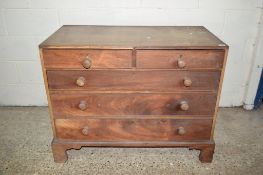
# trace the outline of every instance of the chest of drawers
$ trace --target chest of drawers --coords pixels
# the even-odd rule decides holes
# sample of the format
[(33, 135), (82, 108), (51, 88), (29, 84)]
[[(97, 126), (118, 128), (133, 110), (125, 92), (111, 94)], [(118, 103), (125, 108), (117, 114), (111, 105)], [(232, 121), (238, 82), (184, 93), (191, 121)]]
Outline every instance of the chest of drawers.
[(228, 47), (228, 46), (203, 27), (136, 27), (114, 26), (63, 26), (40, 45), (40, 53), (54, 137), (52, 143), (53, 154), (55, 162), (66, 162), (68, 149), (79, 149), (84, 146), (89, 147), (185, 147), (200, 150), (199, 160), (203, 162), (211, 162), (215, 147), (213, 136)]

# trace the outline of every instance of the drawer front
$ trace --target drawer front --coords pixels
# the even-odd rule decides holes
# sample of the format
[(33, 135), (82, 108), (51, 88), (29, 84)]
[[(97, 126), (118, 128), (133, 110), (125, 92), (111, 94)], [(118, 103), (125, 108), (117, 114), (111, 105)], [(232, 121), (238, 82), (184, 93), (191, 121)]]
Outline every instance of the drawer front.
[(224, 51), (222, 50), (137, 50), (136, 55), (136, 64), (137, 68), (158, 68), (181, 69), (208, 69), (206, 68), (213, 69), (221, 69), (223, 65), (224, 55)]
[(212, 123), (212, 120), (196, 119), (197, 120), (177, 119), (87, 119), (83, 120), (69, 119), (56, 119), (55, 122), (57, 137), (60, 139), (85, 140), (96, 141), (184, 141), (205, 140), (210, 139), (210, 135)]
[(101, 68), (131, 68), (132, 66), (132, 51), (130, 50), (98, 50), (78, 49), (44, 49), (43, 52), (44, 64), (47, 69), (52, 68), (74, 69)]
[[(157, 71), (147, 70), (138, 71), (126, 70), (125, 71), (119, 70), (100, 70), (78, 71), (55, 71), (51, 70), (47, 71), (48, 83), (50, 89), (68, 89), (91, 90), (155, 90), (173, 91), (180, 90), (217, 90), (218, 88), (220, 73), (220, 71), (211, 71), (207, 72), (203, 71), (186, 71), (164, 70)], [(188, 86), (190, 81), (192, 83)]]
[(112, 115), (117, 116), (119, 115), (125, 117), (124, 115), (199, 115), (209, 115), (210, 118), (214, 113), (216, 101), (216, 93), (196, 93), (156, 94), (140, 93), (136, 94), (114, 93), (95, 93), (97, 94), (89, 93), (80, 93), (76, 92), (70, 93), (64, 92), (51, 92), (50, 96), (53, 107), (53, 112), (55, 116), (80, 116), (84, 117), (89, 116), (108, 116)]

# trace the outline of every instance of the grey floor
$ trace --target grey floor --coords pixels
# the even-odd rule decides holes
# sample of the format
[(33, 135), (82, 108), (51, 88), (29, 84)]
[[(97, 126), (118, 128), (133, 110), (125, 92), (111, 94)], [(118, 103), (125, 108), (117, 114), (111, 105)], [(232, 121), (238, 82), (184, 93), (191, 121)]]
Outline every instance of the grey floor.
[(65, 175), (70, 174), (108, 174), (133, 174), (154, 174), (158, 175), (167, 174), (210, 174), (239, 174), (237, 175), (246, 174), (263, 174), (263, 107), (255, 111), (246, 111), (240, 108), (230, 108), (220, 109), (215, 132), (215, 136), (216, 148), (213, 163), (209, 164), (203, 164), (198, 161), (198, 151), (194, 150), (190, 151), (184, 148), (174, 149), (167, 148), (163, 149), (155, 148), (150, 149), (144, 148), (83, 148), (78, 151), (74, 150), (68, 151), (69, 159), (67, 163), (63, 164), (57, 164), (53, 162), (50, 144), (52, 136), (48, 115), (48, 111), (46, 107), (0, 107), (0, 174), (15, 174), (36, 175), (61, 174)]

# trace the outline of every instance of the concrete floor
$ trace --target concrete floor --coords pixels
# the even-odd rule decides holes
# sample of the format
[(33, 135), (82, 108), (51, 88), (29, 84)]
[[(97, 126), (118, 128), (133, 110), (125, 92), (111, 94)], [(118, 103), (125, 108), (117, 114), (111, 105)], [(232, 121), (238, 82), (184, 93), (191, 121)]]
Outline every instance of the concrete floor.
[(126, 174), (154, 174), (158, 175), (165, 174), (210, 174), (239, 174), (237, 175), (246, 174), (263, 174), (263, 107), (255, 111), (246, 111), (240, 108), (228, 108), (220, 110), (215, 131), (215, 136), (216, 148), (213, 163), (209, 164), (203, 164), (199, 162), (198, 157), (199, 152), (194, 150), (190, 151), (184, 148), (173, 149), (169, 148), (161, 149), (154, 148), (150, 149), (146, 148), (83, 148), (78, 151), (74, 150), (68, 151), (69, 159), (67, 163), (63, 164), (57, 164), (53, 162), (50, 144), (52, 139), (52, 135), (47, 107), (0, 107), (0, 174), (5, 174), (16, 175), (14, 174), (36, 175), (61, 174), (65, 175), (70, 174), (105, 174), (109, 175)]

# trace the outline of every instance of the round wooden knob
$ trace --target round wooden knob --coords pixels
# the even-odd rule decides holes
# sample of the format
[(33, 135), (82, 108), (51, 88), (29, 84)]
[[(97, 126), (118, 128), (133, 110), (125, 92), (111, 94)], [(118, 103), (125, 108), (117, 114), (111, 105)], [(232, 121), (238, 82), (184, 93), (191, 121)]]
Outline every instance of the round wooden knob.
[(84, 135), (88, 135), (89, 134), (89, 130), (88, 127), (84, 127), (82, 130), (82, 134)]
[(85, 84), (85, 78), (84, 77), (80, 77), (76, 80), (76, 84), (80, 87), (83, 87)]
[(189, 87), (192, 85), (192, 82), (190, 78), (184, 78), (184, 83), (183, 81), (184, 85), (184, 86)]
[(81, 100), (78, 106), (80, 110), (84, 111), (85, 110), (88, 108), (88, 105), (86, 101), (85, 100)]
[(180, 104), (180, 109), (184, 111), (187, 111), (189, 109), (189, 105), (186, 101), (182, 101)]
[(178, 59), (177, 63), (179, 68), (184, 68), (186, 65), (185, 61), (180, 58), (181, 59)]
[(183, 127), (178, 127), (177, 132), (179, 135), (184, 135), (186, 132), (185, 128)]
[(89, 69), (90, 68), (92, 63), (90, 58), (88, 57), (84, 59), (82, 63), (83, 67), (87, 69)]

